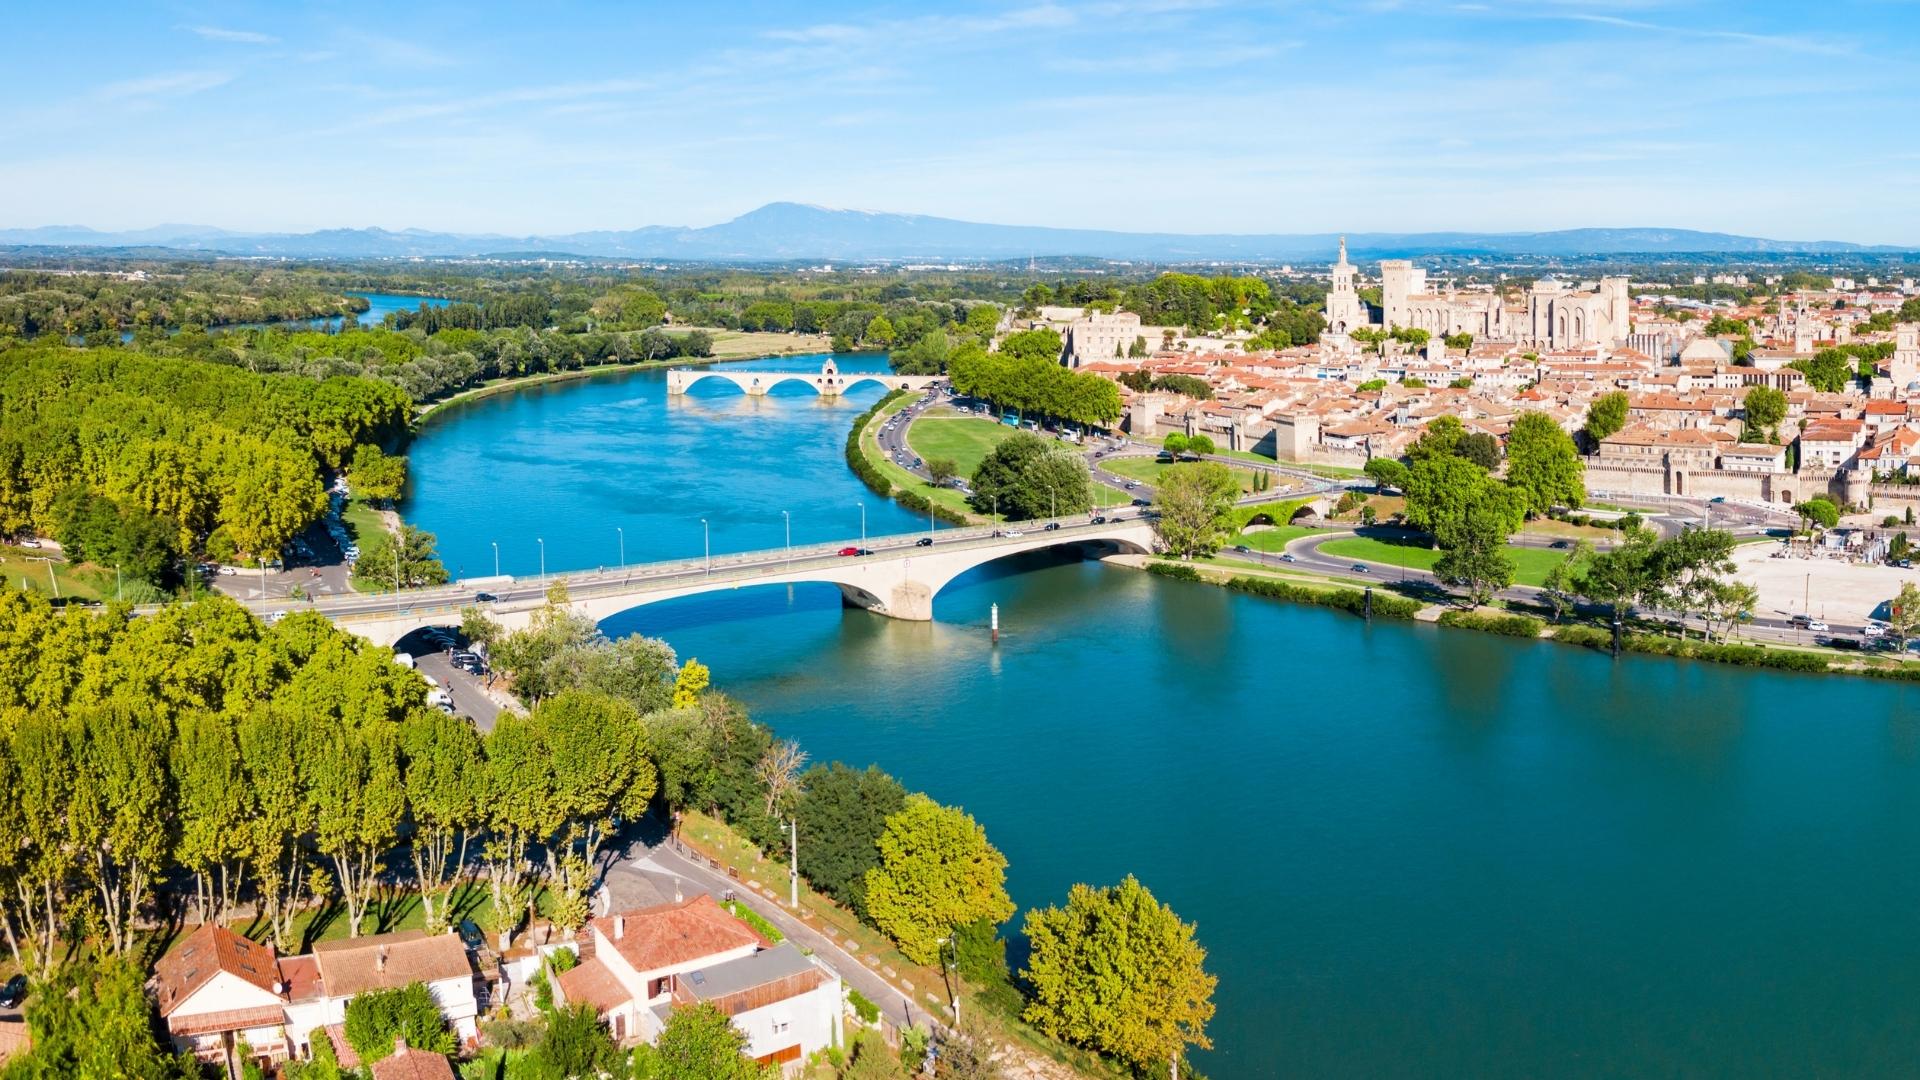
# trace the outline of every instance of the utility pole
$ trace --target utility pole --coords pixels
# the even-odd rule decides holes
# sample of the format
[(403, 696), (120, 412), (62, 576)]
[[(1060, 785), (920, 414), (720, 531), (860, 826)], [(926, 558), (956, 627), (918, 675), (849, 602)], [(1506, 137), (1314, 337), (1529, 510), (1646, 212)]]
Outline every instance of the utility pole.
[(792, 561), (791, 540), (791, 520), (789, 511), (782, 510), (785, 532), (785, 557), (786, 565), (790, 570)]
[(703, 545), (705, 553), (705, 571), (707, 575), (711, 576), (712, 565), (710, 541), (710, 531), (707, 519), (701, 518), (701, 522), (703, 529)]
[(540, 553), (539, 558), (540, 577), (543, 581), (546, 575), (544, 555), (544, 538), (536, 538)]
[(41, 561), (47, 564), (50, 585), (52, 589), (54, 598), (59, 598), (58, 586), (53, 567), (54, 561), (52, 557), (27, 557), (27, 561)]
[(625, 570), (624, 547), (624, 532), (623, 527), (616, 526), (616, 531), (619, 536), (619, 550), (620, 568)]
[(865, 510), (863, 501), (858, 504), (860, 510), (861, 524), (861, 548), (865, 549), (867, 542), (867, 527)]
[(497, 542), (490, 542), (493, 550), (494, 564), (494, 575), (497, 579), (500, 575), (499, 549)]
[(789, 829), (791, 838), (790, 845), (790, 907), (797, 910), (798, 906), (797, 835), (797, 819), (790, 818)]

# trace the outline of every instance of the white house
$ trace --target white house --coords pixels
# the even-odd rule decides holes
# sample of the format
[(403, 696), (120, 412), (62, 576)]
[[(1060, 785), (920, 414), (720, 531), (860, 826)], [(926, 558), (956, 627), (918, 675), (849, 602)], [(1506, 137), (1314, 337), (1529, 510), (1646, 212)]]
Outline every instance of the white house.
[(604, 916), (589, 923), (580, 964), (554, 979), (557, 1000), (592, 1005), (620, 1043), (628, 1045), (656, 1039), (674, 1008), (705, 1002), (721, 1010), (749, 1037), (749, 1053), (762, 1063), (792, 1063), (841, 1041), (842, 989), (837, 973), (788, 944), (775, 947), (703, 893), (685, 901)]
[[(455, 933), (429, 936), (419, 929), (316, 943), (311, 954), (281, 961), (288, 999), (285, 1010), (287, 1034), (303, 1058), (308, 1055), (317, 1028), (337, 1034), (344, 1026), (347, 1003), (355, 996), (369, 991), (401, 988), (417, 981), (424, 984), (461, 1042), (471, 1045), (477, 1038), (478, 999), (475, 990), (475, 972), (467, 950)], [(343, 1039), (335, 1037), (336, 1046), (344, 1046)]]
[(222, 926), (207, 924), (196, 930), (158, 962), (150, 985), (176, 1049), (208, 1064), (221, 1064), (231, 1077), (240, 1075), (239, 1045), (245, 1043), (255, 1061), (265, 1064), (286, 1059), (290, 1049), (284, 1028), (284, 992), (274, 948), (250, 940)]

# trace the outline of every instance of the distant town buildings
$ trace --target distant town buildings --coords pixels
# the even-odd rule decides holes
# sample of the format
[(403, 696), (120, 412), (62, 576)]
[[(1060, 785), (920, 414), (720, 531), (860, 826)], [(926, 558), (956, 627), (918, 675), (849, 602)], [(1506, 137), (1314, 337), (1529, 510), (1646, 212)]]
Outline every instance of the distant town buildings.
[[(1329, 272), (1325, 331), (1317, 344), (1248, 353), (1245, 334), (1193, 339), (1183, 329), (1141, 326), (1136, 316), (1045, 308), (1043, 321), (1064, 329), (1071, 363), (1114, 379), (1129, 373), (1194, 375), (1211, 388), (1208, 399), (1121, 387), (1127, 431), (1150, 440), (1170, 433), (1209, 434), (1222, 447), (1271, 453), (1283, 459), (1357, 467), (1373, 456), (1399, 456), (1441, 414), (1503, 440), (1519, 411), (1543, 411), (1569, 432), (1582, 433), (1588, 409), (1602, 394), (1625, 393), (1629, 401), (1629, 425), (1596, 443), (1583, 439), (1589, 489), (1611, 492), (1713, 496), (1788, 504), (1822, 492), (1852, 505), (1903, 508), (1920, 502), (1920, 470), (1908, 472), (1920, 435), (1920, 324), (1885, 321), (1916, 295), (1911, 279), (1885, 285), (1836, 279), (1832, 288), (1783, 292), (1744, 303), (1687, 299), (1650, 284), (1637, 297), (1624, 276), (1579, 283), (1544, 278), (1522, 291), (1491, 286), (1439, 287), (1407, 259), (1380, 263), (1378, 304), (1367, 302), (1361, 269), (1350, 262), (1344, 239)], [(1787, 401), (1785, 421), (1764, 432), (1746, 422), (1745, 397), (1758, 386), (1780, 391)], [(1844, 388), (1818, 390), (1802, 368), (1846, 345)], [(1871, 378), (1854, 377), (1860, 348), (1872, 348)], [(1713, 283), (1742, 286), (1746, 276), (1721, 274)]]

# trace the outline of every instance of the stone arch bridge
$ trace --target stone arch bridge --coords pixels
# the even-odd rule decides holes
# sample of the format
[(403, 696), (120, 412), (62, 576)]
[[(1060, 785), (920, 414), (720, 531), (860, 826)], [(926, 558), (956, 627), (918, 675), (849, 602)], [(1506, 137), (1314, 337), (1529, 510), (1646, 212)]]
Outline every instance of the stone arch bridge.
[[(1099, 523), (1061, 521), (1055, 530), (1042, 522), (1026, 523), (997, 535), (984, 528), (946, 530), (933, 534), (934, 544), (921, 546), (926, 533), (871, 538), (864, 557), (837, 554), (850, 543), (767, 550), (706, 559), (682, 560), (482, 585), (494, 599), (479, 606), (507, 630), (523, 629), (546, 602), (547, 589), (554, 581), (565, 580), (571, 609), (598, 622), (632, 608), (666, 600), (760, 585), (819, 582), (838, 586), (846, 604), (902, 620), (930, 621), (935, 595), (958, 575), (1002, 557), (1051, 548), (1078, 547), (1095, 557), (1152, 552), (1155, 540), (1150, 520), (1136, 517)], [(318, 610), (347, 630), (387, 646), (422, 626), (456, 624), (463, 608), (475, 605), (475, 586), (457, 585), (402, 592), (397, 596), (348, 596), (324, 598), (315, 603), (275, 605), (280, 610)]]
[(677, 368), (668, 370), (667, 388), (669, 395), (683, 395), (692, 386), (707, 379), (733, 383), (750, 396), (763, 396), (775, 386), (791, 382), (806, 385), (824, 397), (838, 397), (857, 384), (868, 382), (878, 383), (887, 390), (921, 391), (940, 381), (944, 377), (933, 375), (899, 375), (888, 373), (842, 373), (830, 360), (817, 372), (795, 372)]

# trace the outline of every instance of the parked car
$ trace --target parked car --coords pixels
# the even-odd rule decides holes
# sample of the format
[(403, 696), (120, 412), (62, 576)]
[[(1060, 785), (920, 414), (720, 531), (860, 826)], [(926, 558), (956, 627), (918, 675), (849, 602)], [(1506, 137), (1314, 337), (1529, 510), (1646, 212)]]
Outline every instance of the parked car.
[(17, 1009), (22, 1003), (27, 993), (28, 981), (24, 974), (14, 974), (0, 989), (0, 1008)]
[(472, 919), (462, 919), (458, 927), (458, 933), (463, 944), (470, 950), (478, 951), (484, 948), (486, 944), (486, 938), (484, 933)]
[(916, 547), (929, 547), (933, 545), (934, 541), (932, 537), (922, 537), (916, 541)]
[(1142, 498), (1136, 498), (1131, 501), (1131, 505), (1137, 507), (1147, 507), (1151, 505), (1150, 501)]
[(853, 546), (848, 546), (839, 549), (838, 556), (849, 557), (858, 556), (861, 552), (860, 548)]

